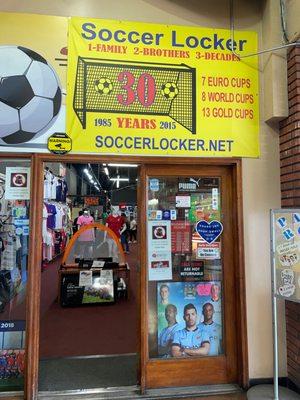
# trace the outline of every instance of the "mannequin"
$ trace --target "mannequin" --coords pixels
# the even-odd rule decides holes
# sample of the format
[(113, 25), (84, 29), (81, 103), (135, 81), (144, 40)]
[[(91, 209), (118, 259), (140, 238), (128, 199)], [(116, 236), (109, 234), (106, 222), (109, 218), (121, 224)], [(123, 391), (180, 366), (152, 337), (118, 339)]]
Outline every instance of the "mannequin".
[[(78, 240), (80, 245), (80, 258), (84, 259), (85, 258), (91, 258), (93, 254), (93, 246), (95, 239), (94, 229), (89, 229), (80, 234), (79, 238), (78, 236)], [(94, 220), (87, 209), (85, 209), (80, 217), (78, 217), (77, 221), (78, 229), (82, 228), (81, 227), (89, 225), (94, 223)]]
[[(125, 229), (126, 231), (126, 225), (124, 219), (118, 212), (115, 208), (112, 208), (110, 215), (107, 217), (105, 226), (109, 228), (115, 233), (119, 240), (120, 240), (121, 234)], [(104, 241), (106, 241), (108, 245), (109, 256), (112, 257), (116, 261), (118, 257), (117, 252), (117, 247), (115, 242), (111, 237), (107, 236), (107, 235), (105, 231)]]

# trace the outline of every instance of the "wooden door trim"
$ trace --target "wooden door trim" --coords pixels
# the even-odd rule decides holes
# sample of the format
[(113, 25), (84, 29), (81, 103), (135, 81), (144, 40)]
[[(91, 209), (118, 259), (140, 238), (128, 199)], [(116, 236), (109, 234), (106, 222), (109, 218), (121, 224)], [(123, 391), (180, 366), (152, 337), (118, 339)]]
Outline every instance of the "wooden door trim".
[[(248, 386), (249, 379), (248, 370), (247, 331), (245, 284), (243, 229), (242, 190), (241, 160), (232, 161), (227, 163), (214, 164), (208, 168), (210, 170), (197, 172), (203, 176), (215, 174), (218, 176), (222, 166), (231, 166), (230, 171), (226, 170), (232, 179), (232, 187), (229, 194), (231, 199), (233, 220), (232, 221), (232, 229), (235, 247), (238, 251), (234, 253), (234, 262), (235, 266), (234, 273), (236, 296), (237, 301), (235, 307), (237, 330), (237, 357), (236, 359), (238, 376), (235, 377), (235, 382), (244, 388)], [(157, 387), (159, 380), (159, 376), (155, 376), (155, 368), (165, 361), (153, 360), (149, 360), (148, 353), (148, 337), (147, 333), (148, 319), (148, 312), (146, 304), (143, 313), (141, 317), (144, 322), (142, 338), (142, 345), (144, 349), (144, 376), (148, 387)], [(190, 166), (180, 164), (176, 169), (174, 164), (155, 165), (151, 163), (147, 163), (146, 168), (146, 176), (161, 176), (163, 175), (176, 176), (190, 172)], [(176, 375), (176, 367), (172, 368), (177, 362), (170, 363), (168, 359), (165, 368), (169, 370), (169, 375)], [(147, 285), (147, 276), (145, 281), (140, 284), (146, 300), (148, 292)], [(195, 368), (195, 364), (190, 364), (189, 360), (179, 360), (184, 363), (186, 369)], [(163, 382), (167, 385), (178, 384), (179, 381), (170, 377), (169, 382)], [(144, 226), (145, 236), (145, 242), (141, 244), (146, 250), (146, 226)], [(224, 378), (220, 376), (215, 383), (224, 383)], [(201, 379), (198, 374), (198, 378), (193, 384), (202, 384)], [(202, 166), (209, 166), (205, 163), (196, 163), (197, 167)], [(147, 183), (145, 178), (144, 192), (147, 193)], [(144, 269), (147, 270), (147, 260), (144, 258)], [(180, 385), (191, 384), (181, 380)], [(150, 376), (146, 376), (148, 370)], [(149, 378), (153, 374), (154, 378)], [(210, 362), (208, 361), (208, 368)]]
[(28, 269), (28, 274), (26, 302), (26, 343), (25, 360), (26, 358), (24, 395), (25, 399), (32, 400), (37, 399), (38, 387), (39, 342), (40, 322), (40, 300), (41, 278), (42, 248), (42, 209), (41, 205), (43, 200), (43, 172), (42, 163), (35, 154), (33, 155), (31, 169), (31, 191), (30, 214), (30, 237), (29, 246)]
[(147, 206), (146, 201), (147, 197), (146, 170), (144, 164), (140, 168), (139, 183), (141, 194), (138, 204), (138, 209), (139, 221), (138, 226), (140, 249), (140, 320), (140, 330), (139, 334), (140, 342), (140, 364), (141, 368), (140, 375), (140, 380), (141, 394), (144, 394), (146, 389), (146, 364), (148, 356), (148, 346), (144, 344), (147, 343), (147, 332), (148, 310), (147, 303), (148, 305), (148, 293), (146, 289), (147, 273), (146, 264), (147, 266), (146, 241), (146, 232), (144, 218), (141, 216), (145, 216), (147, 212)]
[[(42, 184), (43, 176), (40, 177), (41, 171), (41, 163), (36, 154), (26, 153), (3, 153), (0, 153), (0, 159), (10, 161), (17, 160), (21, 160), (30, 162), (31, 177), (30, 186), (30, 201), (29, 222), (30, 230), (29, 245), (28, 262), (27, 266), (28, 270), (28, 276), (26, 288), (26, 303), (25, 322), (26, 326), (25, 355), (24, 390), (24, 399), (33, 400), (37, 399), (38, 383), (38, 364), (39, 360), (38, 356), (39, 350), (39, 307), (40, 301), (39, 297), (40, 287), (41, 264), (39, 246), (42, 247), (41, 236), (41, 227), (42, 211), (36, 206), (40, 204), (39, 200), (43, 196), (42, 192), (43, 188)], [(9, 398), (9, 391), (7, 395)]]
[[(158, 164), (164, 166), (168, 165), (173, 166), (177, 164), (180, 165), (186, 165), (188, 160), (189, 165), (236, 165), (242, 161), (238, 158), (217, 158), (175, 157), (170, 157), (138, 156), (122, 155), (88, 154), (74, 154), (60, 155), (60, 156), (49, 153), (37, 153), (35, 156), (45, 162), (81, 163), (107, 163), (120, 162), (144, 165), (154, 165)], [(16, 158), (16, 152), (13, 156)]]
[(235, 254), (236, 258), (235, 262), (237, 266), (236, 273), (236, 283), (237, 297), (239, 300), (237, 306), (237, 321), (239, 334), (238, 337), (238, 348), (241, 350), (238, 358), (239, 384), (243, 389), (248, 389), (249, 385), (248, 345), (247, 324), (246, 290), (245, 264), (244, 251), (244, 236), (243, 199), (242, 195), (243, 191), (242, 180), (242, 159), (232, 168), (233, 184), (233, 202), (235, 219), (234, 217), (234, 231), (235, 235), (234, 240), (236, 244), (237, 250)]

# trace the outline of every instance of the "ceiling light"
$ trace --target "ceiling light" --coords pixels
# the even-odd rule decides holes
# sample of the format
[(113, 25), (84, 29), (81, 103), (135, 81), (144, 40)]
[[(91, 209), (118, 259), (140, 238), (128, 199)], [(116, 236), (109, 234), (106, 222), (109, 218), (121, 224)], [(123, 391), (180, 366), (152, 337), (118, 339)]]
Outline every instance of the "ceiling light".
[(123, 182), (127, 181), (128, 183), (129, 179), (130, 178), (110, 178), (111, 181), (125, 181)]
[(109, 172), (107, 167), (106, 168), (105, 166), (104, 171), (107, 176), (109, 176)]
[(126, 167), (131, 168), (129, 167), (136, 168), (139, 166), (135, 164), (121, 164), (113, 163), (109, 163), (108, 166), (117, 167)]

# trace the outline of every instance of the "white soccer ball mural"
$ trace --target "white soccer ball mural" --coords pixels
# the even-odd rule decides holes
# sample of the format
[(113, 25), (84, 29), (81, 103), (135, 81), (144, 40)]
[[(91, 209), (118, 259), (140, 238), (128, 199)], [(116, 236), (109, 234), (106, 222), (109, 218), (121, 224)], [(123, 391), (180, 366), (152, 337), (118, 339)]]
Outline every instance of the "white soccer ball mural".
[(40, 136), (52, 126), (56, 119), (61, 107), (62, 95), (61, 87), (59, 79), (54, 70), (43, 57), (32, 50), (19, 46), (0, 46), (0, 144), (5, 145), (11, 145), (25, 143)]

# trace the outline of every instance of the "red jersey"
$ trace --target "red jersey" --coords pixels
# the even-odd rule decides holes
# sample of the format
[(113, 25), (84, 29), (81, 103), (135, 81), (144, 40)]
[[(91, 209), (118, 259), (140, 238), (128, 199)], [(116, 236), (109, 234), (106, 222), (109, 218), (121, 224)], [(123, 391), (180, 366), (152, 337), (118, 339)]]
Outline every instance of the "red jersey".
[(109, 215), (106, 220), (106, 223), (108, 227), (109, 228), (116, 234), (119, 239), (120, 237), (120, 230), (123, 226), (125, 222), (124, 218), (122, 216), (118, 216), (114, 217), (113, 215)]

